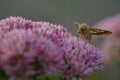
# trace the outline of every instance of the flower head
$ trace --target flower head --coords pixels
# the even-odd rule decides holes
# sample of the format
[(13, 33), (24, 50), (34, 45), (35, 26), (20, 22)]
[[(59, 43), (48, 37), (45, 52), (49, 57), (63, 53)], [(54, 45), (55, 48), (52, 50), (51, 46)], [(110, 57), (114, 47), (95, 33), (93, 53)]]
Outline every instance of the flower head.
[(0, 63), (1, 63), (0, 67), (5, 71), (8, 76), (17, 76), (22, 78), (23, 77), (35, 75), (37, 71), (40, 74), (47, 74), (51, 73), (53, 74), (59, 71), (64, 64), (64, 60), (62, 60), (62, 59), (64, 55), (65, 51), (61, 49), (59, 49), (59, 47), (55, 45), (52, 41), (41, 34), (42, 35), (38, 36), (30, 31), (31, 30), (14, 30), (2, 35), (2, 39), (0, 39), (0, 59), (1, 59)]
[(104, 40), (100, 47), (103, 54), (102, 54), (104, 58), (106, 61), (110, 61), (114, 59), (120, 61), (119, 52), (120, 54), (120, 14), (106, 18), (102, 20), (97, 24), (94, 26), (97, 27), (102, 28), (108, 30), (109, 30), (113, 33), (111, 35), (104, 39)]
[(71, 77), (76, 77), (76, 74), (80, 79), (82, 75), (87, 75), (92, 72), (98, 69), (102, 69), (103, 67), (102, 62), (103, 64), (102, 58), (98, 49), (91, 45), (91, 44), (84, 42), (81, 38), (73, 36), (73, 35), (69, 33), (66, 29), (59, 25), (55, 25), (48, 22), (35, 22), (30, 20), (26, 20), (20, 17), (9, 17), (11, 18), (4, 19), (0, 21), (0, 56), (1, 62), (0, 66), (6, 74), (7, 75), (11, 77), (28, 77), (37, 73), (40, 75), (44, 74), (55, 73), (60, 73), (60, 74), (68, 79)]

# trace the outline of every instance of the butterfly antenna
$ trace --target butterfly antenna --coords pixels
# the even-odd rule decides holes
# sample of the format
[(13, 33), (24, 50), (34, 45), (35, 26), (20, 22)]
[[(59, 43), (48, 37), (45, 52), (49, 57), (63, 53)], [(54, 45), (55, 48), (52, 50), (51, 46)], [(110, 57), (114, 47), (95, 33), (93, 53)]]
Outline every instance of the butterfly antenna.
[(80, 24), (76, 22), (74, 23), (78, 28)]

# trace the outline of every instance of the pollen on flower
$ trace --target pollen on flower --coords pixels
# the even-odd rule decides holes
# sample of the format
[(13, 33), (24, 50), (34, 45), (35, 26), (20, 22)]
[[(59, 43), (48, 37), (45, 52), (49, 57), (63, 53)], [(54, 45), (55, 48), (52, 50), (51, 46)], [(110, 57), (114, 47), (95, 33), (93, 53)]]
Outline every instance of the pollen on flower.
[(74, 36), (67, 31), (63, 26), (59, 25), (55, 25), (51, 23), (47, 22), (37, 21), (27, 20), (21, 17), (9, 17), (11, 18), (7, 18), (0, 21), (0, 69), (2, 69), (9, 78), (13, 78), (18, 79), (16, 78), (24, 79), (28, 79), (37, 74), (41, 75), (48, 74), (55, 74), (59, 73), (63, 77), (67, 79), (71, 78), (76, 78), (76, 74), (81, 80), (81, 76), (90, 74), (92, 72), (99, 69), (103, 69), (103, 61), (100, 53), (97, 48), (96, 48), (90, 44), (85, 42), (80, 38)]

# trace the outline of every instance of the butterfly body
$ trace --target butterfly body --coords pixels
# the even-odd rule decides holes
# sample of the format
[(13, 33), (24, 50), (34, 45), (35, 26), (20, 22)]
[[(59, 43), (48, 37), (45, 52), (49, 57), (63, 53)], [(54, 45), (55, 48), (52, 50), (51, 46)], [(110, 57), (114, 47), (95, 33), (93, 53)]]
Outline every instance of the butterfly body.
[(77, 36), (82, 38), (83, 39), (88, 41), (89, 43), (91, 41), (92, 37), (92, 35), (108, 35), (112, 33), (112, 32), (105, 30), (101, 29), (91, 28), (86, 24), (85, 23), (81, 24), (76, 23), (76, 24), (78, 27), (77, 32)]

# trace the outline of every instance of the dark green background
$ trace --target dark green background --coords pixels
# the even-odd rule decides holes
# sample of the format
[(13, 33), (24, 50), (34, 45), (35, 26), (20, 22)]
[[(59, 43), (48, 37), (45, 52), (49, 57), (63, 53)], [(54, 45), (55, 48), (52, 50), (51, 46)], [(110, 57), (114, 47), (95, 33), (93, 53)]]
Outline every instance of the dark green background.
[(89, 24), (90, 26), (97, 23), (100, 20), (106, 17), (118, 14), (120, 11), (120, 0), (0, 0), (0, 19), (5, 18), (11, 16), (20, 16), (24, 17), (28, 19), (36, 20), (49, 21), (53, 23), (60, 24), (64, 26), (70, 31), (73, 33), (75, 32), (74, 22), (75, 24), (75, 22), (84, 23), (82, 22)]

